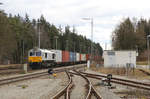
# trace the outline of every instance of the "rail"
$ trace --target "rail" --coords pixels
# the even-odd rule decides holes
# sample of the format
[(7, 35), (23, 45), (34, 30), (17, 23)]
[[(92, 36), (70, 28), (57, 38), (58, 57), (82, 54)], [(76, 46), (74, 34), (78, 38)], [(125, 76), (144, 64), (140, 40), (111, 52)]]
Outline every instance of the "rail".
[(48, 73), (46, 72), (42, 72), (40, 73), (36, 73), (28, 75), (25, 75), (14, 77), (4, 79), (0, 79), (0, 85), (8, 84), (11, 83), (24, 80), (35, 78), (46, 75), (48, 75)]
[(150, 76), (150, 72), (146, 71), (142, 69), (137, 69), (140, 71), (149, 76)]
[[(90, 81), (87, 77), (83, 75), (78, 71), (74, 70), (74, 72), (78, 73), (76, 74), (79, 75), (85, 79), (88, 84), (88, 93), (86, 97), (86, 99), (90, 99), (91, 95), (94, 94), (97, 99), (102, 99), (102, 98), (95, 89)], [(75, 73), (70, 72), (68, 72), (73, 74)]]
[(65, 99), (70, 99), (70, 95), (69, 92), (70, 94), (70, 89), (71, 89), (73, 85), (72, 80), (72, 78), (68, 72), (66, 70), (66, 73), (69, 79), (69, 82), (65, 88), (64, 88), (60, 91), (54, 96), (53, 95), (52, 99), (57, 99), (61, 97), (61, 96), (65, 94)]
[(6, 65), (0, 65), (0, 70), (11, 68), (22, 67), (24, 65), (22, 64), (8, 64)]
[[(13, 77), (11, 77), (0, 79), (0, 85), (2, 85), (11, 83), (24, 80), (30, 79), (42, 76), (48, 75), (48, 74), (47, 70), (44, 71), (36, 73), (26, 74)], [(60, 72), (64, 72), (66, 70), (71, 70), (75, 68), (73, 67), (66, 67), (68, 68), (64, 67), (62, 68), (58, 68), (54, 69), (55, 74), (56, 73)], [(81, 65), (81, 66), (76, 67), (76, 69), (85, 67)]]
[[(109, 80), (113, 83), (115, 83), (129, 86), (143, 89), (148, 90), (150, 90), (150, 84), (136, 81), (124, 79), (115, 77), (112, 77), (112, 80)], [(99, 74), (97, 75), (98, 74), (94, 74), (82, 72), (81, 73), (88, 77), (98, 79), (107, 78), (107, 76)], [(106, 79), (105, 81), (107, 81)]]

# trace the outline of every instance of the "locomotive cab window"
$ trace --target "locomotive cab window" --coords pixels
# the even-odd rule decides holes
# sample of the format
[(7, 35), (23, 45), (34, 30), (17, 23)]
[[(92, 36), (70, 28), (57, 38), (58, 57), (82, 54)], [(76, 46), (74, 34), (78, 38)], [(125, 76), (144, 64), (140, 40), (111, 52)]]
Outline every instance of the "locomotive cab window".
[(41, 52), (36, 52), (36, 56), (41, 56)]
[(52, 59), (55, 59), (55, 54), (52, 54)]
[(35, 54), (35, 52), (30, 52), (30, 56), (34, 56)]
[(45, 58), (47, 58), (47, 53), (45, 53)]

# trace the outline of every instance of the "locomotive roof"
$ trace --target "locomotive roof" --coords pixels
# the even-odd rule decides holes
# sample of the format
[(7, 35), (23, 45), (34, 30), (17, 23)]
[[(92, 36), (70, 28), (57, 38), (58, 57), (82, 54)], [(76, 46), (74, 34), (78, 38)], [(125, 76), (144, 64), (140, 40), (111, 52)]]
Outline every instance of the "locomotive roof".
[(53, 51), (46, 49), (42, 49), (36, 48), (38, 49), (32, 49), (28, 51), (39, 51), (49, 53), (55, 53)]

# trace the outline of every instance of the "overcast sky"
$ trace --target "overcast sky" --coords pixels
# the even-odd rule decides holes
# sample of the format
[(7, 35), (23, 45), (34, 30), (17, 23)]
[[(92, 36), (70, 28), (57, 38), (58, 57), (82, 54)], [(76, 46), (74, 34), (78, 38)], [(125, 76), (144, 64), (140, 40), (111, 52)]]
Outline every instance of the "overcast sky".
[(94, 22), (94, 38), (93, 36), (94, 41), (100, 43), (105, 50), (104, 46), (107, 42), (107, 49), (110, 49), (111, 41), (111, 34), (112, 32), (115, 28), (124, 18), (129, 17), (131, 18), (136, 17), (137, 19), (142, 18), (140, 17), (149, 19), (150, 15), (150, 1), (148, 0), (1, 0), (0, 2), (4, 3), (2, 4), (4, 5), (0, 5), (0, 9), (4, 9), (6, 13), (19, 14), (24, 17), (26, 12), (32, 20), (32, 18), (38, 19), (36, 18), (38, 18), (43, 14), (47, 21), (56, 25), (57, 26), (62, 25), (63, 27), (67, 25), (71, 27), (75, 27), (77, 31), (78, 35), (79, 34), (85, 35), (89, 39), (91, 35), (90, 30), (90, 21), (86, 20), (82, 20), (82, 18), (93, 18)]

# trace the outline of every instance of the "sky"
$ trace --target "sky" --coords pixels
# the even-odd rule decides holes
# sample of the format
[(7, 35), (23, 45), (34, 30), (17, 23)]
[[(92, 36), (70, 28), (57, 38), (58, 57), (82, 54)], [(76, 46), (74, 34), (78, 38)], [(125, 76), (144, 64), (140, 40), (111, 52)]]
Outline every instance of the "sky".
[(62, 25), (60, 26), (64, 27), (68, 24), (72, 29), (73, 25), (76, 29), (77, 33), (85, 36), (90, 39), (91, 39), (91, 20), (83, 20), (83, 18), (93, 18), (93, 38), (94, 42), (99, 43), (103, 48), (104, 49), (110, 50), (111, 48), (111, 34), (118, 24), (126, 18), (129, 17), (133, 20), (134, 17), (138, 19), (143, 18), (149, 19), (150, 15), (150, 1), (148, 0), (0, 0), (3, 4), (4, 5), (0, 5), (0, 9), (4, 10), (6, 13), (10, 13), (14, 15), (19, 13), (23, 18), (27, 12), (27, 14), (28, 14), (31, 19), (35, 18), (36, 19), (43, 15), (49, 23), (53, 23), (57, 26)]

